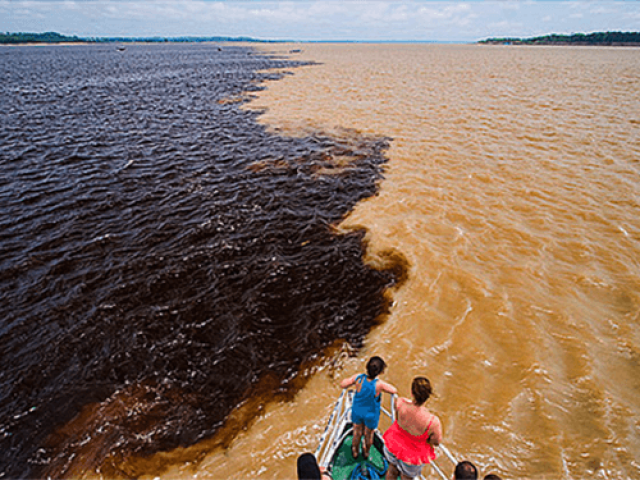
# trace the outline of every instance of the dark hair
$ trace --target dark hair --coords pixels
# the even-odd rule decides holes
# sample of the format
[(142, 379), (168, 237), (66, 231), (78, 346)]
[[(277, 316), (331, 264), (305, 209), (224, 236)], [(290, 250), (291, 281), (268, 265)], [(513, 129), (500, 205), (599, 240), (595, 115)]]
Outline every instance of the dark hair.
[(416, 403), (419, 406), (425, 403), (433, 393), (432, 387), (428, 379), (424, 377), (415, 377), (412, 383), (411, 390)]
[(374, 379), (376, 377), (385, 370), (387, 365), (381, 357), (375, 356), (371, 357), (366, 366), (367, 374), (370, 379)]
[(474, 464), (469, 461), (460, 461), (456, 466), (454, 474), (454, 480), (477, 480), (478, 476), (478, 471)]
[(501, 477), (496, 474), (487, 474), (486, 476), (485, 474), (484, 480), (502, 480)]
[(314, 455), (310, 453), (304, 453), (298, 457), (297, 462), (297, 474), (298, 480), (321, 480), (321, 473), (316, 459)]

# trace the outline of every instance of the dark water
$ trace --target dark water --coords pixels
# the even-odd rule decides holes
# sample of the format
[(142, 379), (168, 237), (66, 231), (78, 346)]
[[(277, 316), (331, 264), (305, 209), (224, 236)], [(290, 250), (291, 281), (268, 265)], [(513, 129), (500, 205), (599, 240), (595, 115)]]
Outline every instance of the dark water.
[[(364, 266), (362, 232), (338, 237), (331, 228), (361, 199), (376, 193), (387, 140), (348, 135), (340, 139), (318, 135), (300, 139), (275, 137), (255, 122), (257, 113), (239, 110), (239, 95), (262, 87), (256, 82), (276, 75), (257, 72), (260, 68), (294, 66), (292, 61), (259, 55), (248, 48), (205, 45), (169, 46), (132, 46), (120, 53), (111, 46), (0, 49), (0, 332), (0, 477), (70, 475), (73, 456), (93, 442), (87, 469), (130, 453), (144, 454), (192, 443), (216, 433), (231, 410), (246, 398), (266, 375), (272, 379), (267, 394), (286, 389), (302, 362), (312, 359), (335, 339), (346, 339), (356, 346), (386, 307), (382, 292), (402, 275), (400, 263), (392, 261), (385, 272)], [(348, 168), (341, 168), (343, 158), (356, 158)]]

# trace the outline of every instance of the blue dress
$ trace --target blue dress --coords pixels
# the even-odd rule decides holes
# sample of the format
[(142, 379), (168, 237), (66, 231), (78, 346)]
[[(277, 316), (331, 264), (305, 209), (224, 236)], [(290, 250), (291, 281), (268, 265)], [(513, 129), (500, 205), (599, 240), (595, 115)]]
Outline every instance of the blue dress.
[(381, 404), (381, 395), (376, 396), (376, 387), (377, 379), (368, 382), (366, 374), (361, 374), (356, 379), (356, 383), (360, 384), (360, 390), (355, 393), (352, 406), (352, 421), (354, 425), (363, 424), (368, 428), (373, 430), (378, 427)]

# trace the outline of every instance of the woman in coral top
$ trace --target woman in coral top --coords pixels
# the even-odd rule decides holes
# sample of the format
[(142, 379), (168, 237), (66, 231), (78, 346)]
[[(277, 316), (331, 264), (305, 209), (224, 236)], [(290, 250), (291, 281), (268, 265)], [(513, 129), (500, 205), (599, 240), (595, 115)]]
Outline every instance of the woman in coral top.
[(413, 400), (399, 398), (397, 402), (397, 413), (396, 420), (383, 436), (385, 445), (384, 452), (389, 464), (389, 468), (386, 475), (386, 480), (396, 480), (400, 473), (402, 480), (407, 480), (419, 476), (423, 465), (429, 464), (436, 457), (434, 447), (439, 445), (442, 439), (442, 429), (440, 421), (437, 416), (429, 412), (427, 408), (423, 406), (433, 392), (429, 380), (423, 377), (415, 377), (411, 388)]

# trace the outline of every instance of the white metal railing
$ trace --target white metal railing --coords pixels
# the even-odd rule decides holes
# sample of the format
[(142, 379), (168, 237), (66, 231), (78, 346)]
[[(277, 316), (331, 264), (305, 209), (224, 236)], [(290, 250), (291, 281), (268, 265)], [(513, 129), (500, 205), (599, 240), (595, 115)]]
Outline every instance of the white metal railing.
[(328, 467), (331, 452), (334, 451), (340, 440), (339, 435), (344, 425), (350, 421), (351, 407), (351, 403), (353, 392), (348, 390), (344, 390), (341, 395), (332, 412), (329, 420), (322, 435), (317, 449), (315, 455), (320, 466)]

